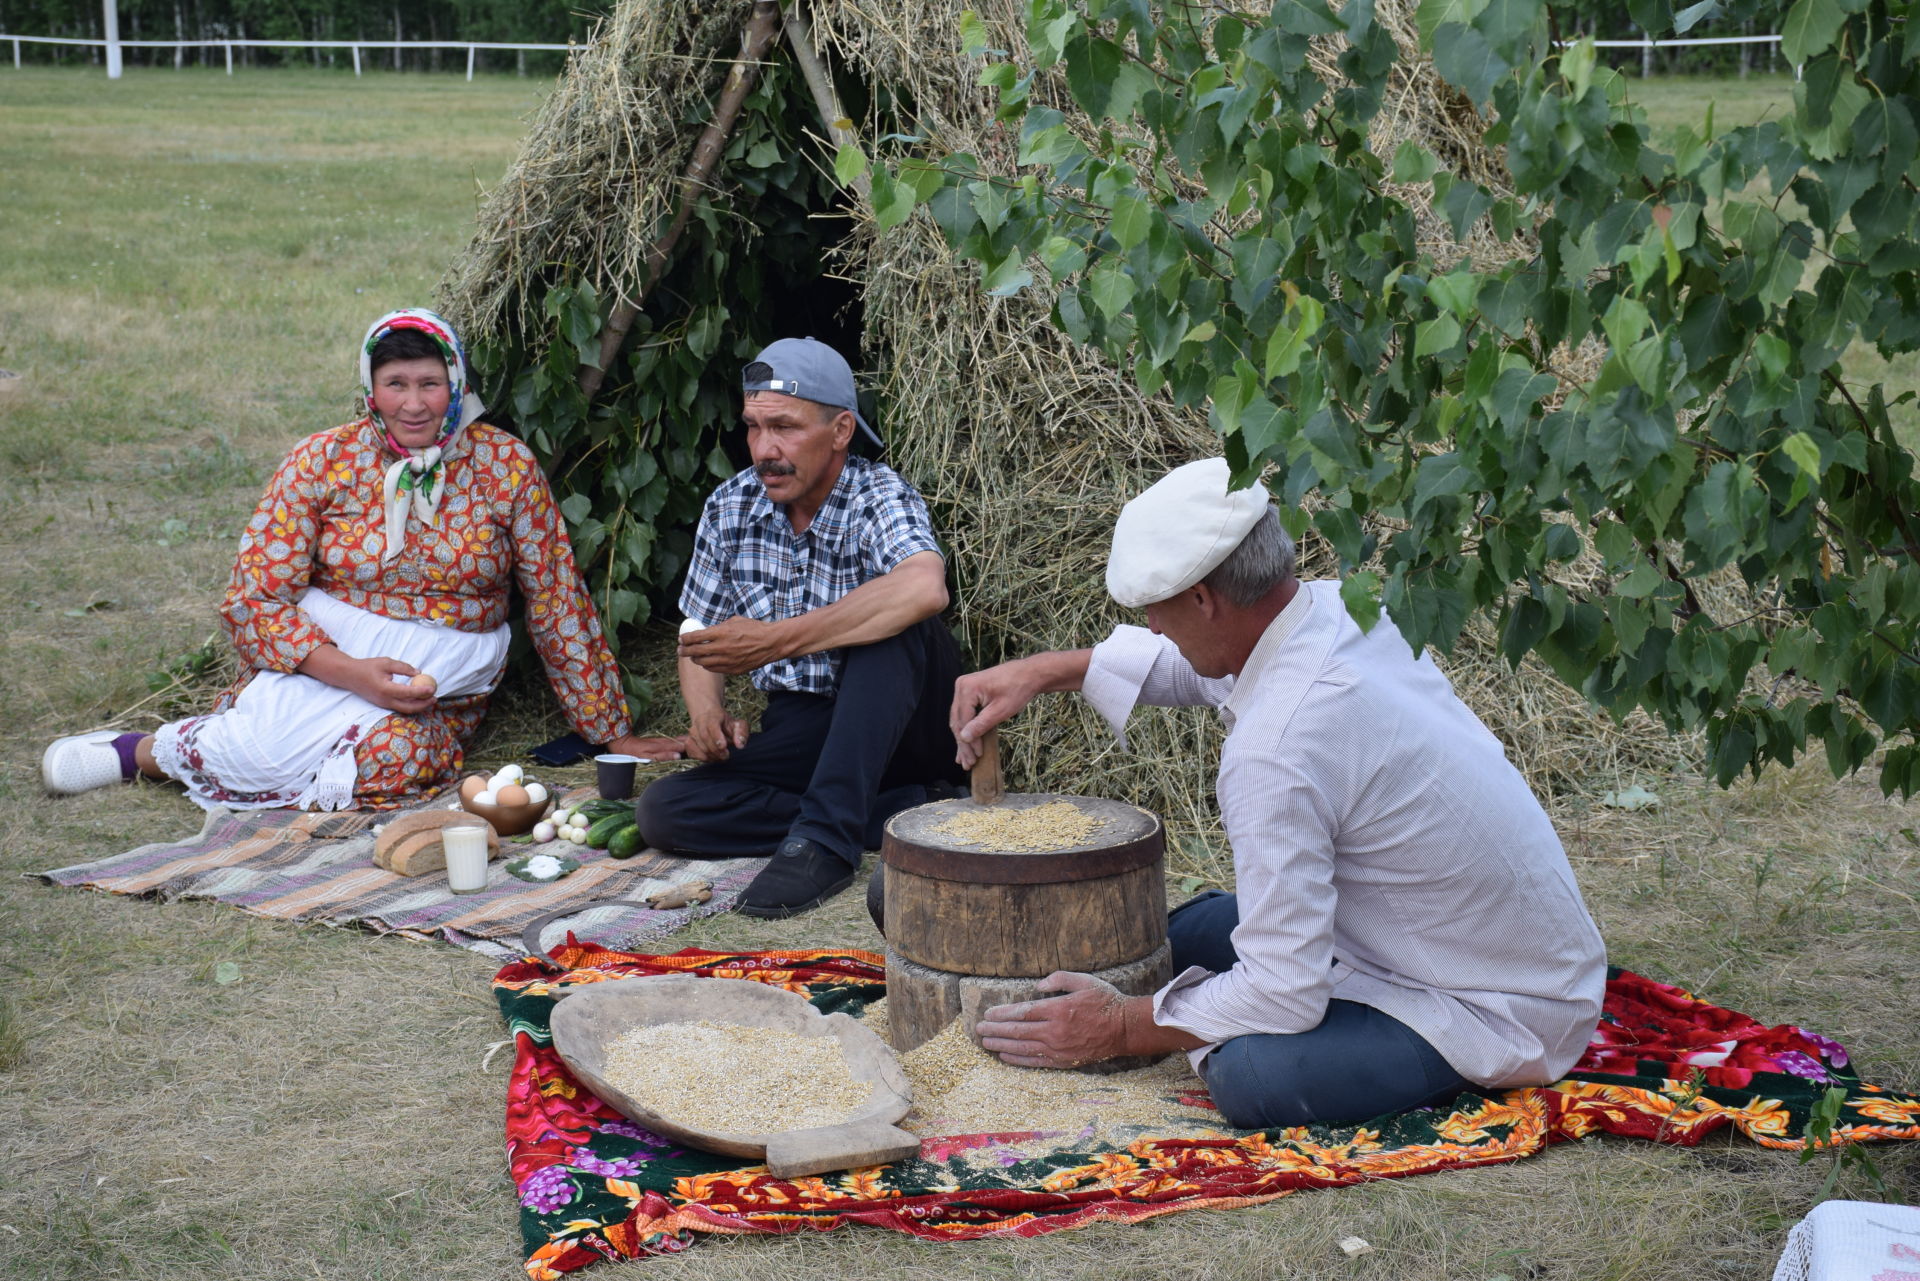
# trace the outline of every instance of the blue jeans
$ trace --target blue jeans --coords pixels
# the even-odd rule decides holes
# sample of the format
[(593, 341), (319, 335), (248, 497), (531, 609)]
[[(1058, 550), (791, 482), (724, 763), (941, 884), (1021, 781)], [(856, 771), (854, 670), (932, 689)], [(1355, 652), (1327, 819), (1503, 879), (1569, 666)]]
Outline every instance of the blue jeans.
[[(1239, 1128), (1272, 1128), (1309, 1124), (1345, 1124), (1449, 1101), (1461, 1092), (1476, 1090), (1424, 1038), (1397, 1020), (1367, 1005), (1334, 999), (1316, 1029), (1294, 1034), (1248, 1034), (1220, 1043), (1204, 1060), (1202, 1072), (1214, 1102), (1228, 1122)], [(1175, 974), (1193, 965), (1223, 973), (1238, 960), (1229, 935), (1238, 922), (1237, 896), (1212, 890), (1173, 910), (1167, 927)]]

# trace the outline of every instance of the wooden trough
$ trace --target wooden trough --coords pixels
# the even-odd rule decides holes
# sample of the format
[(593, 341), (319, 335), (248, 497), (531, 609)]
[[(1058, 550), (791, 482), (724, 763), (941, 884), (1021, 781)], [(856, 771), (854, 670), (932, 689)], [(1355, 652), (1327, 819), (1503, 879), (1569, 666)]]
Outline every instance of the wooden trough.
[[(651, 1130), (705, 1151), (764, 1161), (771, 1175), (785, 1178), (894, 1161), (919, 1151), (919, 1139), (895, 1125), (911, 1108), (911, 1088), (889, 1049), (868, 1029), (842, 1012), (825, 1016), (801, 995), (762, 983), (681, 975), (662, 975), (622, 979), (570, 989), (554, 1009), (551, 1022), (554, 1047), (571, 1071), (602, 1101)], [(607, 1047), (630, 1027), (695, 1020), (773, 1028), (834, 1041), (854, 1077), (872, 1086), (867, 1103), (841, 1123), (807, 1129), (744, 1134), (705, 1131), (675, 1121), (660, 1110), (664, 1099), (634, 1099), (605, 1080)], [(724, 1065), (717, 1065), (711, 1080), (664, 1083), (670, 1090), (727, 1089)]]

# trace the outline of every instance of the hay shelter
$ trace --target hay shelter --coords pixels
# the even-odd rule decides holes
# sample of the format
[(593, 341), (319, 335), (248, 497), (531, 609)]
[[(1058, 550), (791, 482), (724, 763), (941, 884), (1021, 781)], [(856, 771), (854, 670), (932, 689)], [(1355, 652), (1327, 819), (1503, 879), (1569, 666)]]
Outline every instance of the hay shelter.
[[(988, 298), (924, 211), (880, 234), (858, 190), (834, 180), (834, 148), (849, 137), (871, 154), (970, 152), (1010, 172), (1015, 140), (995, 125), (993, 91), (976, 87), (980, 63), (961, 49), (960, 11), (971, 6), (1000, 48), (1024, 48), (1025, 5), (1011, 0), (789, 0), (789, 13), (753, 0), (625, 0), (572, 60), (504, 180), (484, 198), (475, 239), (444, 282), (444, 304), (474, 345), (487, 396), (539, 451), (563, 499), (580, 558), (608, 618), (629, 631), (624, 661), (638, 667), (630, 629), (677, 588), (692, 518), (717, 479), (745, 461), (735, 430), (739, 366), (772, 338), (807, 333), (838, 345), (861, 372), (891, 463), (925, 493), (948, 547), (956, 591), (954, 621), (973, 664), (1094, 641), (1125, 616), (1104, 594), (1101, 568), (1118, 506), (1173, 465), (1219, 451), (1203, 410), (1180, 410), (1054, 327), (1038, 291)], [(1215, 828), (1211, 784), (1219, 730), (1211, 713), (1142, 709), (1123, 755), (1082, 700), (1052, 696), (1009, 727), (1002, 744), (1012, 787), (1122, 797), (1161, 811), (1178, 834)], [(1490, 627), (1477, 621), (1444, 661), (1463, 696), (1503, 739), (1538, 791), (1551, 798), (1679, 767), (1694, 749), (1647, 720), (1620, 727), (1530, 659), (1515, 673), (1497, 656)], [(1382, 154), (1415, 137), (1457, 172), (1497, 184), (1503, 171), (1471, 106), (1439, 80), (1418, 50), (1410, 0), (1378, 0), (1404, 54), (1373, 141)], [(1308, 536), (1303, 573), (1335, 572), (1333, 556)], [(1041, 76), (1033, 94), (1076, 117), (1071, 99)], [(1197, 860), (1174, 865), (1206, 876), (1219, 869), (1189, 844)]]

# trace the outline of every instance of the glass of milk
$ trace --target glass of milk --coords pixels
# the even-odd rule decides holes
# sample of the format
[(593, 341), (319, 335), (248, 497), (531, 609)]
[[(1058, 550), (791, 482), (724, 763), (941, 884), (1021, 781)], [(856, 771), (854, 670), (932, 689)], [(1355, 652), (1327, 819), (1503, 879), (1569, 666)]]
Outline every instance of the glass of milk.
[(472, 822), (453, 824), (442, 829), (442, 842), (446, 860), (449, 889), (456, 894), (473, 893), (487, 888), (489, 853), (488, 842), (489, 826), (483, 819)]

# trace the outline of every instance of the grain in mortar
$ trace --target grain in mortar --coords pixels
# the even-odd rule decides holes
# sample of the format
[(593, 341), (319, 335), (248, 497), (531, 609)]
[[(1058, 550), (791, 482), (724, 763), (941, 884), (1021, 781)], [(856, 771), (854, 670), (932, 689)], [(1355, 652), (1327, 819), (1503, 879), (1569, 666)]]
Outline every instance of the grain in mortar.
[(899, 1058), (913, 1090), (914, 1109), (901, 1124), (921, 1135), (1086, 1130), (1103, 1137), (1126, 1137), (1129, 1130), (1169, 1135), (1216, 1131), (1222, 1127), (1217, 1111), (1181, 1102), (1182, 1097), (1204, 1088), (1182, 1054), (1173, 1054), (1149, 1067), (1106, 1075), (1015, 1067), (975, 1046), (958, 1019), (937, 1035)]
[(631, 1099), (674, 1123), (709, 1133), (744, 1135), (781, 1132), (834, 1124), (846, 1120), (870, 1099), (872, 1085), (854, 1078), (834, 1036), (807, 1037), (779, 1029), (703, 1022), (646, 1025), (630, 1029), (608, 1044), (603, 1079)]
[(1006, 852), (1040, 852), (1073, 848), (1085, 844), (1102, 822), (1068, 801), (1056, 801), (1025, 808), (995, 805), (961, 811), (929, 831), (947, 838), (955, 844), (988, 848)]

